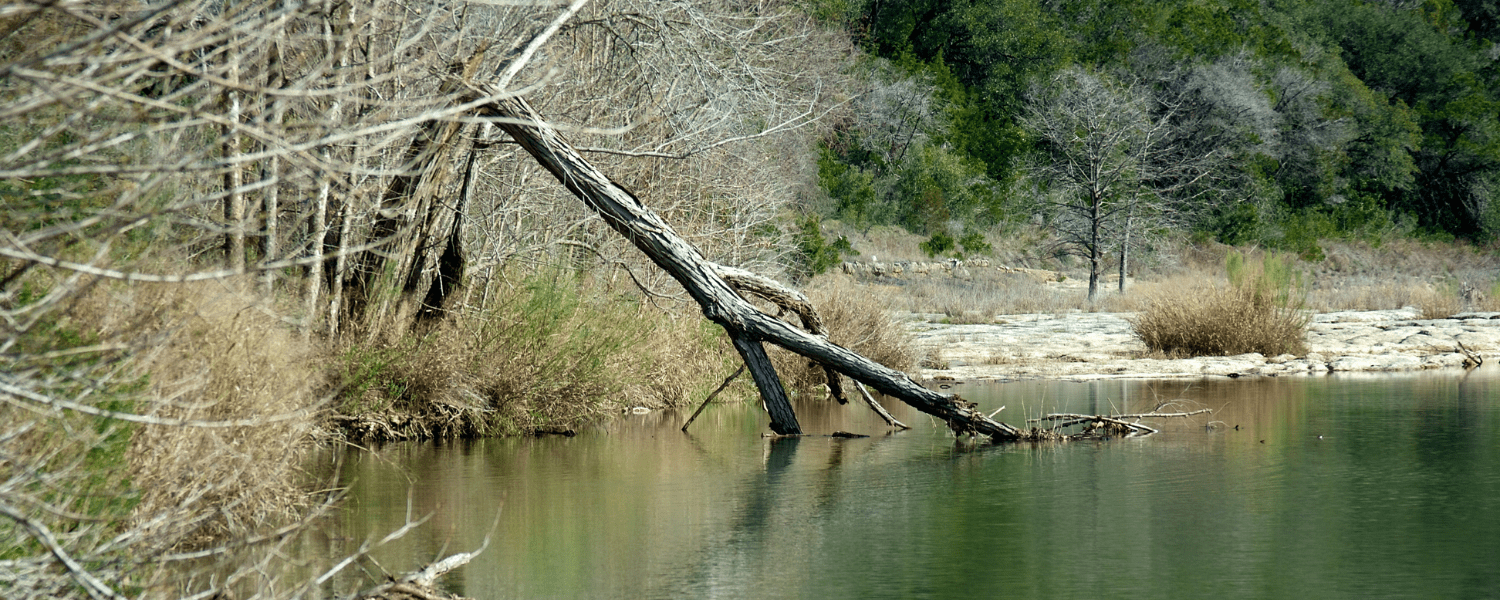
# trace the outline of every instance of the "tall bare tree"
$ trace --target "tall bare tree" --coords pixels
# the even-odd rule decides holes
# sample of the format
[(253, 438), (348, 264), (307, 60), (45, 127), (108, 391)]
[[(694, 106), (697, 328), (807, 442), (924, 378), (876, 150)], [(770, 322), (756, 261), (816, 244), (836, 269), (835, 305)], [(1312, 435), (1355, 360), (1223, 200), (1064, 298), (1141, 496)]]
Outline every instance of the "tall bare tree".
[(1194, 148), (1182, 143), (1178, 121), (1182, 104), (1180, 97), (1157, 98), (1144, 88), (1075, 66), (1064, 70), (1031, 90), (1021, 122), (1038, 140), (1041, 151), (1025, 168), (1039, 186), (1052, 213), (1051, 222), (1065, 251), (1089, 261), (1089, 298), (1097, 299), (1101, 271), (1111, 250), (1117, 251), (1121, 287), (1123, 291), (1130, 248), (1144, 224), (1173, 224), (1207, 188), (1202, 187), (1214, 173), (1222, 153), (1216, 148)]

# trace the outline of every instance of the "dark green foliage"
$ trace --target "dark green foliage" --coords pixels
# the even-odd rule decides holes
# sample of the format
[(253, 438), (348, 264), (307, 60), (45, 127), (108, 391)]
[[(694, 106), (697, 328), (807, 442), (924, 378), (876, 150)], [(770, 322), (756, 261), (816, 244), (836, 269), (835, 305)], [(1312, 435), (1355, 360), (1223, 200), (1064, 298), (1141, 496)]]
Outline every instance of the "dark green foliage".
[(992, 253), (993, 247), (986, 241), (982, 233), (975, 231), (969, 231), (959, 238), (958, 242), (962, 247), (966, 255), (980, 255)]
[(797, 244), (798, 252), (798, 271), (801, 276), (807, 277), (823, 273), (841, 261), (843, 256), (858, 256), (858, 252), (854, 250), (846, 237), (840, 236), (831, 242), (827, 241), (822, 233), (821, 219), (814, 215), (807, 215), (798, 222)]
[[(1011, 195), (1018, 158), (1032, 152), (1034, 143), (1016, 126), (1026, 89), (1072, 63), (1152, 86), (1158, 94), (1174, 93), (1191, 108), (1174, 119), (1179, 132), (1229, 155), (1212, 182), (1220, 188), (1176, 221), (1227, 242), (1268, 245), (1316, 258), (1317, 238), (1385, 235), (1409, 221), (1405, 230), (1486, 239), (1500, 233), (1500, 66), (1491, 48), (1500, 40), (1500, 12), (1491, 1), (1429, 0), (1417, 4), (1345, 0), (1313, 3), (1247, 0), (1041, 2), (1037, 0), (821, 0), (812, 4), (818, 16), (847, 24), (863, 47), (909, 77), (929, 84), (936, 117), (921, 128), (926, 141), (894, 154), (858, 135), (859, 126), (840, 128), (821, 155), (819, 178), (835, 204), (831, 213), (859, 227), (893, 223), (927, 236), (1018, 218), (1002, 199)], [(1239, 65), (1239, 81), (1213, 76), (1227, 64)]]
[(955, 248), (955, 239), (950, 235), (945, 232), (940, 232), (935, 233), (927, 240), (919, 244), (920, 249), (930, 257), (937, 257), (946, 254)]
[(857, 227), (863, 227), (879, 222), (882, 216), (878, 211), (873, 172), (856, 164), (841, 161), (833, 151), (826, 147), (821, 149), (818, 164), (819, 183), (834, 201), (834, 214), (839, 218)]
[[(1388, 156), (1406, 151), (1415, 173), (1410, 186), (1383, 186), (1387, 209), (1414, 214), (1420, 227), (1473, 238), (1492, 237), (1496, 232), (1485, 227), (1484, 208), (1495, 200), (1493, 191), (1483, 191), (1482, 183), (1500, 171), (1500, 88), (1494, 56), (1483, 49), (1495, 40), (1481, 41), (1480, 36), (1493, 36), (1492, 24), (1481, 30), (1470, 29), (1460, 6), (1441, 0), (1432, 0), (1415, 9), (1401, 9), (1379, 4), (1350, 1), (1311, 4), (1302, 15), (1309, 30), (1340, 49), (1351, 74), (1372, 90), (1390, 97), (1394, 105), (1409, 110), (1411, 123), (1419, 130), (1419, 141), (1391, 151), (1378, 146), (1391, 126), (1378, 117), (1360, 121), (1368, 125), (1377, 149), (1371, 156)], [(1465, 3), (1481, 24), (1494, 10)]]
[(988, 254), (992, 252), (993, 248), (985, 239), (982, 233), (971, 230), (956, 238), (945, 231), (934, 232), (926, 241), (919, 243), (919, 248), (930, 257), (947, 256), (962, 259), (968, 256)]

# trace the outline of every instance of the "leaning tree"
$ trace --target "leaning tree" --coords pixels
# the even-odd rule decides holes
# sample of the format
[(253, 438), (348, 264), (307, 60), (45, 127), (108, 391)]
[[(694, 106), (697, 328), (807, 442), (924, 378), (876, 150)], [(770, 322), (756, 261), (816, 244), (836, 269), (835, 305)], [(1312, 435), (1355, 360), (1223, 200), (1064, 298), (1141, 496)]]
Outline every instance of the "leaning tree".
[[(304, 594), (350, 563), (342, 560), (307, 581), (277, 583), (261, 566), (277, 557), (294, 528), (242, 534), (189, 552), (182, 546), (203, 539), (205, 524), (233, 520), (230, 478), (245, 479), (247, 470), (162, 487), (177, 495), (166, 509), (98, 519), (77, 509), (100, 499), (92, 461), (115, 458), (134, 427), (238, 434), (304, 420), (317, 406), (298, 407), (283, 414), (203, 418), (198, 413), (233, 414), (238, 389), (206, 390), (209, 373), (189, 373), (168, 382), (140, 378), (138, 367), (171, 336), (194, 334), (189, 328), (155, 327), (162, 313), (151, 306), (87, 335), (64, 334), (74, 311), (125, 300), (121, 290), (209, 281), (250, 288), (265, 300), (243, 312), (269, 313), (307, 336), (361, 341), (434, 323), (469, 281), (496, 263), (528, 253), (624, 265), (650, 295), (685, 294), (726, 331), (751, 371), (778, 433), (801, 432), (763, 346), (772, 342), (941, 418), (957, 431), (1010, 439), (1020, 434), (954, 397), (926, 390), (905, 376), (827, 341), (803, 299), (755, 270), (773, 272), (782, 243), (766, 227), (796, 191), (766, 174), (788, 167), (776, 134), (803, 128), (839, 105), (836, 65), (812, 64), (798, 48), (827, 41), (822, 30), (787, 3), (575, 1), (564, 7), (528, 3), (250, 0), (172, 0), (111, 3), (22, 0), (0, 4), (0, 388), (0, 530), (25, 542), (1, 558), (0, 583), (7, 597), (121, 597), (126, 584), (207, 597), (233, 582), (258, 581), (276, 597)], [(233, 556), (244, 567), (171, 583), (168, 566)], [(204, 460), (232, 466), (258, 462), (221, 438)], [(746, 298), (768, 298), (803, 316), (796, 325), (761, 311)]]

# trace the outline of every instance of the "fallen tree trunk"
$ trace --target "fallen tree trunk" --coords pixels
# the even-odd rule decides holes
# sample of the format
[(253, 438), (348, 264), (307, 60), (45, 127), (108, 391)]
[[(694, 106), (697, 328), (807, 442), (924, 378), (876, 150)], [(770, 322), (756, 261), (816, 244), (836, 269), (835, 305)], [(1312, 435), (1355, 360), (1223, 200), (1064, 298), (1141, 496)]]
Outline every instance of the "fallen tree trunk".
[[(745, 270), (714, 264), (717, 274), (738, 291), (758, 296), (778, 306), (783, 310), (789, 310), (797, 314), (805, 330), (817, 336), (828, 337), (828, 332), (825, 325), (810, 301), (801, 293), (781, 285), (773, 280)], [(847, 404), (840, 377), (836, 371), (825, 365), (825, 378), (831, 395), (841, 404)]]
[(750, 370), (771, 420), (772, 431), (784, 435), (801, 433), (801, 429), (761, 342), (769, 341), (903, 401), (925, 413), (941, 418), (958, 434), (980, 434), (1003, 440), (1020, 439), (1021, 431), (1009, 425), (993, 421), (975, 410), (974, 404), (924, 388), (905, 375), (760, 311), (737, 293), (719, 274), (724, 268), (709, 261), (644, 204), (585, 160), (522, 99), (496, 90), (479, 88), (474, 99), (493, 98), (479, 107), (479, 113), (489, 117), (576, 196), (677, 281), (698, 302), (706, 318), (724, 327)]

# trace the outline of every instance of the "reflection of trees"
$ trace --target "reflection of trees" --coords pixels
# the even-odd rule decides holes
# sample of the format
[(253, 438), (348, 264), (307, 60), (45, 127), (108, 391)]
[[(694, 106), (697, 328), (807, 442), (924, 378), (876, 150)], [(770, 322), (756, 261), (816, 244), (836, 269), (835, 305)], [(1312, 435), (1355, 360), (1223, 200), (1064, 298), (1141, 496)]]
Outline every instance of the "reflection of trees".
[[(725, 406), (704, 415), (720, 429), (696, 438), (679, 436), (669, 418), (656, 431), (616, 429), (605, 435), (495, 442), (466, 465), (447, 454), (412, 458), (419, 469), (444, 470), (441, 493), (418, 492), (459, 510), (450, 520), (480, 531), (503, 496), (507, 523), (465, 578), (470, 595), (611, 595), (619, 597), (952, 596), (998, 588), (1014, 597), (1111, 596), (1337, 597), (1386, 591), (1413, 592), (1413, 581), (1392, 578), (1396, 568), (1441, 577), (1433, 595), (1480, 598), (1492, 572), (1474, 557), (1500, 550), (1497, 526), (1486, 516), (1500, 497), (1495, 418), (1499, 389), (1481, 370), (1461, 381), (1451, 374), (1141, 382), (1035, 383), (1013, 387), (1054, 404), (1028, 410), (1084, 409), (1092, 396), (1100, 409), (1142, 410), (1176, 398), (1212, 406), (1229, 427), (1207, 430), (1199, 421), (1138, 442), (955, 446), (929, 424), (895, 436), (847, 440), (811, 437), (767, 440), (755, 437), (764, 416), (750, 406)], [(797, 408), (813, 422), (848, 410), (804, 403)], [(519, 591), (515, 584), (540, 572), (556, 579), (557, 586)], [(403, 478), (389, 492), (391, 507), (402, 513), (407, 489)], [(964, 392), (988, 406), (1019, 401)], [(1370, 575), (1352, 591), (1339, 588), (1360, 572)], [(449, 548), (466, 549), (462, 532)], [(406, 567), (380, 557), (392, 572)], [(429, 559), (429, 545), (410, 552)]]

